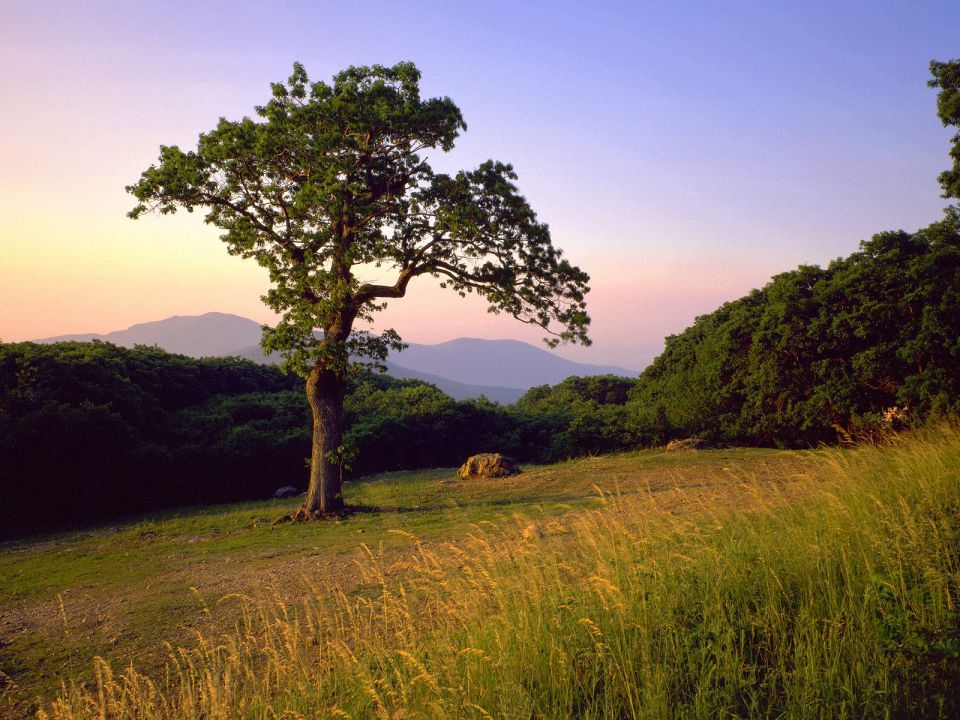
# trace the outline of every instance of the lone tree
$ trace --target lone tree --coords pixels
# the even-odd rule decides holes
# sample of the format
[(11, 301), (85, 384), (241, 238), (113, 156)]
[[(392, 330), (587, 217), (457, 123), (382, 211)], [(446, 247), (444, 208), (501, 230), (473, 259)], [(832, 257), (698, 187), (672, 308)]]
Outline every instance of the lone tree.
[[(332, 83), (311, 82), (299, 63), (286, 83), (272, 84), (272, 98), (255, 112), (260, 119), (220, 120), (215, 130), (200, 135), (196, 150), (185, 152), (175, 146), (161, 146), (159, 160), (126, 189), (139, 201), (129, 216), (205, 208), (207, 222), (223, 230), (221, 237), (231, 254), (254, 259), (269, 271), (272, 287), (262, 300), (282, 316), (274, 328), (264, 327), (263, 349), (281, 353), (284, 368), (304, 376), (313, 422), (310, 480), (306, 500), (295, 518), (313, 519), (342, 507), (340, 467), (343, 463), (344, 399), (348, 374), (357, 364), (381, 366), (391, 348), (403, 347), (392, 329), (378, 335), (353, 329), (357, 321), (367, 321), (391, 299), (403, 297), (411, 280), (427, 275), (460, 294), (475, 293), (485, 298), (492, 313), (504, 312), (547, 331), (551, 347), (564, 340), (589, 344), (585, 303), (588, 275), (568, 262), (551, 242), (550, 234), (511, 181), (517, 179), (511, 165), (490, 161), (454, 176), (433, 173), (424, 150), (450, 150), (465, 124), (459, 109), (449, 98), (420, 99), (420, 73), (412, 62), (392, 66), (351, 67), (335, 76)], [(362, 266), (391, 274), (391, 285), (362, 281), (355, 273)]]

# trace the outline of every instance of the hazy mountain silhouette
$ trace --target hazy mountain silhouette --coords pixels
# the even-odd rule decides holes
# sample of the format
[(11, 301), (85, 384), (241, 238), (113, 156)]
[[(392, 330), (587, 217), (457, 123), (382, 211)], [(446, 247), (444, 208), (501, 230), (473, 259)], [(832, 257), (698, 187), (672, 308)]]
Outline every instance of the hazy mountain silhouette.
[(387, 361), (387, 374), (397, 378), (419, 380), (433, 384), (442, 391), (455, 399), (459, 400), (483, 396), (490, 400), (504, 404), (510, 404), (516, 401), (526, 392), (527, 388), (517, 388), (481, 385), (458, 382), (450, 379), (402, 367)]
[[(516, 401), (527, 389), (495, 386), (489, 386), (458, 382), (442, 377), (400, 366), (388, 360), (387, 365), (387, 374), (397, 378), (419, 380), (433, 384), (448, 395), (458, 400), (483, 396), (490, 400), (505, 404), (509, 404)], [(260, 345), (253, 345), (230, 354), (260, 363), (280, 363), (280, 358), (275, 352), (266, 357)]]
[(391, 353), (390, 360), (413, 370), (440, 376), (455, 381), (483, 385), (494, 385), (517, 388), (525, 388), (545, 384), (556, 384), (573, 375), (582, 376), (609, 374), (634, 377), (640, 373), (613, 366), (605, 366), (573, 362), (530, 344), (514, 340), (491, 340), (471, 338), (461, 338), (433, 345), (413, 344), (399, 353)]
[[(417, 379), (432, 383), (452, 397), (459, 399), (482, 396), (502, 403), (513, 402), (532, 386), (557, 383), (572, 375), (584, 376), (606, 374), (634, 377), (639, 373), (618, 367), (576, 363), (521, 341), (462, 338), (434, 345), (413, 344), (399, 353), (390, 353), (387, 373), (395, 377)], [(168, 351), (196, 357), (237, 355), (258, 362), (279, 362), (276, 356), (266, 357), (260, 347), (261, 326), (254, 321), (235, 315), (213, 312), (197, 316), (176, 316), (163, 320), (135, 325), (125, 330), (101, 334), (72, 334), (42, 339), (37, 342), (101, 340), (128, 347), (138, 344), (156, 345)]]
[(65, 335), (41, 339), (36, 342), (47, 343), (63, 341), (80, 341), (101, 340), (125, 347), (132, 347), (139, 344), (156, 345), (169, 352), (196, 357), (207, 357), (232, 355), (236, 349), (260, 343), (261, 325), (249, 319), (230, 314), (211, 312), (197, 316), (175, 316), (162, 320), (137, 324), (127, 329), (101, 334), (94, 333)]

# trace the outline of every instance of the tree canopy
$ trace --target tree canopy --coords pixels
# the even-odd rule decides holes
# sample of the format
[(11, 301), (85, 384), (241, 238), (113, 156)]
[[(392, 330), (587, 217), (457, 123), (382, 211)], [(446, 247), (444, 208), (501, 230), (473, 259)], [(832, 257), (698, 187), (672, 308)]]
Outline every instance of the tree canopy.
[[(551, 343), (566, 340), (588, 342), (585, 303), (588, 275), (566, 261), (552, 244), (549, 232), (514, 186), (516, 175), (511, 166), (494, 160), (452, 176), (433, 172), (423, 151), (434, 149), (449, 151), (466, 125), (457, 106), (448, 98), (420, 99), (420, 73), (412, 62), (392, 66), (352, 67), (338, 74), (331, 84), (310, 81), (303, 66), (297, 63), (287, 83), (272, 84), (272, 99), (255, 110), (260, 119), (221, 120), (213, 131), (200, 135), (197, 149), (186, 152), (175, 146), (162, 146), (159, 160), (129, 190), (139, 202), (129, 215), (136, 218), (145, 212), (207, 209), (206, 221), (225, 230), (221, 237), (231, 254), (254, 259), (269, 271), (273, 286), (263, 299), (282, 319), (265, 333), (264, 348), (281, 352), (291, 367), (304, 375), (317, 359), (335, 365), (346, 363), (350, 352), (376, 358), (397, 338), (388, 332), (380, 342), (366, 335), (348, 337), (354, 318), (367, 319), (388, 300), (403, 297), (412, 278), (428, 274), (461, 294), (475, 292), (486, 298), (494, 312), (504, 312), (551, 332)], [(393, 283), (363, 282), (354, 269), (360, 266), (394, 271)]]

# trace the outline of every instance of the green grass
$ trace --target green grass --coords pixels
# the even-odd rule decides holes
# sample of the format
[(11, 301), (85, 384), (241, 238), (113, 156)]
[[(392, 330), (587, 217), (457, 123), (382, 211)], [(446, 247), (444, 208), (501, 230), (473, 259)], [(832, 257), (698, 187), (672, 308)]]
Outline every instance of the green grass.
[[(350, 487), (350, 501), (378, 508), (337, 523), (267, 527), (281, 505), (260, 503), (156, 517), (110, 531), (45, 540), (7, 549), (0, 557), (4, 602), (52, 608), (52, 593), (61, 593), (66, 611), (57, 625), (55, 611), (3, 648), (17, 688), (10, 701), (39, 696), (49, 717), (543, 717), (950, 717), (958, 711), (960, 556), (960, 434), (947, 427), (888, 448), (802, 453), (738, 450), (679, 455), (645, 452), (533, 468), (518, 479), (476, 483), (449, 482), (452, 471), (389, 474)], [(82, 600), (122, 600), (100, 625), (84, 626)], [(28, 660), (71, 647), (57, 669), (37, 673)], [(546, 537), (523, 540), (520, 532), (532, 520), (540, 524)], [(60, 679), (67, 683), (56, 705), (48, 704)], [(179, 650), (157, 652), (165, 639)]]

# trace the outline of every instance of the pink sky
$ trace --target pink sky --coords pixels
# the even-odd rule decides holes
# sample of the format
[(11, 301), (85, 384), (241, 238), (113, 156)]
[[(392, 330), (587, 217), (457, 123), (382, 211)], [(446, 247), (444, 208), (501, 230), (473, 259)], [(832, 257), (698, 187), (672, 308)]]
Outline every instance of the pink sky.
[[(285, 77), (296, 58), (319, 80), (350, 64), (414, 59), (422, 69), (424, 95), (449, 95), (460, 105), (470, 128), (452, 154), (435, 159), (439, 171), (471, 167), (491, 156), (516, 164), (520, 187), (572, 261), (591, 273), (592, 347), (559, 350), (572, 359), (642, 369), (662, 347), (663, 335), (679, 332), (699, 315), (802, 263), (822, 263), (855, 250), (859, 240), (884, 229), (916, 229), (937, 219), (943, 204), (934, 178), (945, 165), (948, 133), (936, 121), (933, 93), (925, 87), (928, 59), (956, 57), (957, 5), (863, 11), (817, 3), (790, 11), (740, 7), (721, 12), (708, 3), (678, 9), (613, 6), (607, 11), (558, 5), (549, 14), (507, 3), (494, 12), (463, 4), (290, 3), (267, 15), (241, 3), (171, 4), (156, 7), (117, 2), (33, 3), (26, 7), (0, 1), (0, 58), (5, 107), (0, 119), (0, 340), (13, 341), (74, 332), (104, 332), (166, 317), (221, 310), (269, 323), (271, 317), (259, 300), (267, 281), (259, 267), (230, 257), (199, 214), (127, 220), (132, 200), (123, 190), (155, 159), (160, 143), (188, 147), (222, 115), (238, 119), (267, 98), (269, 83)], [(540, 334), (506, 317), (488, 315), (480, 302), (445, 294), (425, 280), (381, 316), (380, 327), (394, 327), (408, 341), (429, 343), (466, 336), (538, 341)]]

